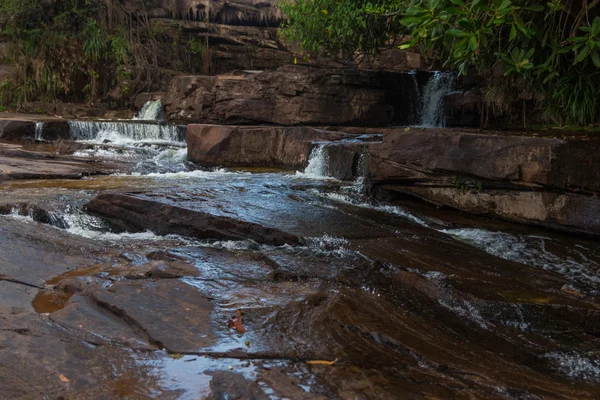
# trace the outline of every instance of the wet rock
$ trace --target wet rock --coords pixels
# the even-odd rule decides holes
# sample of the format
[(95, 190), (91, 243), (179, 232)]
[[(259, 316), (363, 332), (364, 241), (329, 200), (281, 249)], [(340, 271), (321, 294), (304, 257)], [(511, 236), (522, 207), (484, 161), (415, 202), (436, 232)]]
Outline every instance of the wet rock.
[(574, 194), (537, 191), (495, 190), (471, 191), (445, 187), (427, 187), (411, 186), (407, 187), (389, 186), (383, 186), (384, 190), (405, 194), (411, 194), (428, 201), (480, 215), (492, 215), (516, 222), (539, 225), (566, 231), (596, 234), (600, 234), (600, 202), (592, 197)]
[(255, 400), (266, 400), (270, 399), (256, 382), (251, 381), (236, 373), (225, 371), (218, 371), (214, 372), (208, 372), (205, 374), (212, 376), (211, 386), (212, 392), (206, 399), (211, 400), (240, 399)]
[(414, 90), (413, 75), (355, 70), (325, 70), (295, 66), (285, 66), (273, 71), (214, 76), (176, 76), (171, 82), (164, 101), (167, 115), (171, 120), (195, 122), (234, 124), (327, 125), (350, 125), (385, 126), (392, 122), (403, 123), (396, 117), (401, 115), (400, 109), (411, 106), (406, 97), (396, 98), (403, 89)]
[(165, 93), (163, 92), (155, 92), (147, 93), (149, 92), (144, 92), (137, 95), (134, 100), (134, 107), (139, 110), (141, 110), (144, 105), (148, 102), (153, 101), (160, 100), (164, 97)]
[(265, 371), (260, 375), (260, 380), (265, 383), (277, 393), (286, 398), (291, 398), (301, 400), (324, 400), (328, 398), (327, 396), (308, 392), (297, 385), (300, 383), (298, 377), (291, 376), (279, 368), (273, 368), (273, 369)]
[(137, 329), (128, 324), (121, 318), (99, 306), (83, 295), (77, 294), (70, 299), (68, 303), (63, 309), (51, 314), (50, 319), (54, 322), (66, 328), (81, 332), (81, 334), (86, 342), (98, 345), (106, 345), (112, 343), (123, 345), (138, 350), (154, 350), (157, 348), (150, 345), (147, 339), (136, 330)]
[[(143, 372), (131, 357), (131, 353), (120, 348), (91, 345), (67, 330), (49, 322), (32, 313), (7, 314), (0, 310), (0, 397), (10, 399), (53, 398), (116, 398), (115, 387), (120, 378), (124, 376), (131, 378), (130, 385), (140, 398), (149, 396), (152, 391), (158, 389), (156, 384), (144, 378)], [(66, 381), (60, 380), (62, 375)], [(173, 398), (166, 392), (167, 397)]]
[[(4, 143), (0, 143), (0, 181), (23, 179), (79, 179), (85, 176), (102, 174), (120, 169), (124, 169), (124, 164), (116, 162), (107, 162), (90, 159), (79, 159), (75, 157), (65, 156), (56, 154), (56, 147), (35, 149), (29, 150), (20, 145), (12, 145)], [(30, 146), (39, 147), (36, 144)], [(38, 145), (44, 148), (45, 145)]]
[(30, 121), (26, 121), (7, 119), (0, 119), (0, 139), (10, 141), (18, 141), (24, 138), (33, 139), (35, 136), (35, 122)]
[(211, 327), (210, 317), (213, 307), (210, 300), (205, 297), (195, 288), (177, 280), (162, 280), (155, 282), (147, 281), (125, 282), (116, 283), (110, 288), (91, 291), (87, 294), (93, 301), (122, 318), (147, 336), (150, 342), (165, 348), (171, 353), (185, 353), (194, 352), (214, 344), (215, 340)]
[(600, 140), (571, 140), (485, 134), (446, 129), (397, 129), (385, 132), (383, 143), (371, 145), (371, 176), (377, 181), (407, 178), (407, 169), (425, 173), (469, 175), (487, 180), (517, 182), (541, 185), (552, 188), (567, 190), (600, 190), (600, 171), (592, 165), (600, 148)]
[(59, 140), (56, 144), (56, 153), (61, 155), (68, 154), (72, 154), (78, 151), (82, 150), (93, 149), (96, 145), (78, 142), (74, 141), (66, 140)]
[(600, 148), (600, 140), (569, 140), (485, 134), (451, 130), (432, 129), (422, 130), (413, 129), (409, 131), (392, 130), (385, 133), (383, 143), (370, 145), (369, 175), (380, 190), (412, 195), (439, 204), (478, 214), (493, 215), (518, 222), (538, 224), (564, 230), (594, 233), (600, 233), (600, 220), (597, 216), (600, 209), (600, 204), (593, 195), (600, 187), (600, 170), (591, 166)]
[(251, 127), (208, 125), (189, 125), (187, 139), (189, 159), (202, 165), (211, 166), (222, 166), (233, 167), (237, 166), (268, 167), (279, 167), (299, 170), (303, 170), (307, 165), (312, 147), (312, 142), (318, 140), (339, 140), (348, 136), (341, 133), (305, 127)]
[(155, 266), (149, 271), (146, 274), (148, 277), (162, 279), (172, 279), (184, 277), (196, 277), (201, 275), (199, 270), (195, 267), (187, 262), (181, 261), (173, 261), (165, 263), (163, 262), (155, 263)]
[(299, 243), (298, 237), (273, 228), (266, 227), (253, 223), (228, 217), (220, 216), (198, 210), (194, 210), (175, 206), (140, 195), (113, 194), (107, 193), (96, 197), (86, 206), (89, 211), (101, 216), (114, 225), (126, 230), (138, 232), (150, 230), (159, 235), (176, 234), (203, 239), (214, 239), (237, 240), (251, 239), (261, 243), (278, 245)]

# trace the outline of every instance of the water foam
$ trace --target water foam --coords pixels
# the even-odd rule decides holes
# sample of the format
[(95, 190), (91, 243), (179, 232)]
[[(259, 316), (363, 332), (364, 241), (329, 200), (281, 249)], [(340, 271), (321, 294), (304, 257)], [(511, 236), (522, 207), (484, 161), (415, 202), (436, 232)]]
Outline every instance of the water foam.
[(579, 262), (571, 257), (562, 258), (547, 250), (546, 242), (553, 239), (539, 236), (513, 235), (508, 233), (468, 228), (470, 229), (453, 229), (440, 231), (456, 238), (482, 250), (494, 256), (519, 263), (548, 270), (555, 271), (572, 278), (581, 279), (600, 284), (600, 265), (588, 259)]
[(137, 115), (132, 120), (156, 121), (161, 120), (162, 114), (162, 104), (161, 100), (152, 100), (145, 103)]
[(559, 371), (571, 378), (599, 382), (600, 380), (600, 358), (596, 354), (592, 359), (575, 352), (553, 352), (545, 355), (544, 358), (550, 359)]

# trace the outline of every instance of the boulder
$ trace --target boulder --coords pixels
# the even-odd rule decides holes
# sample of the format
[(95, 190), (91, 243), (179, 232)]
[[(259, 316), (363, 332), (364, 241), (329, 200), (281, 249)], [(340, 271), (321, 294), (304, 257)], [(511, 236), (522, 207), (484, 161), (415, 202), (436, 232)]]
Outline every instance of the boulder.
[(29, 121), (24, 121), (8, 119), (2, 119), (0, 122), (0, 139), (7, 141), (16, 141), (20, 140), (24, 138), (31, 138), (35, 137), (35, 122)]
[(134, 107), (139, 110), (143, 107), (146, 102), (160, 100), (164, 97), (164, 93), (162, 92), (144, 92), (137, 95), (134, 100)]
[(312, 142), (319, 140), (339, 140), (347, 136), (342, 133), (307, 127), (286, 127), (264, 126), (252, 127), (212, 125), (189, 125), (187, 134), (188, 154), (190, 160), (204, 166), (251, 167), (278, 167), (297, 170), (303, 170), (307, 165), (312, 147)]
[(600, 191), (600, 170), (597, 159), (600, 149), (600, 140), (571, 140), (490, 134), (444, 129), (385, 130), (383, 142), (369, 145), (369, 175), (375, 187), (374, 191), (381, 197), (386, 192), (412, 195), (439, 205), (443, 205), (476, 214), (491, 215), (522, 223), (537, 224), (557, 229), (587, 233), (600, 234), (600, 202), (596, 192)]
[(385, 126), (391, 123), (410, 123), (408, 110), (416, 97), (415, 78), (413, 74), (374, 72), (353, 69), (345, 70), (325, 70), (300, 66), (285, 66), (273, 71), (265, 71), (257, 73), (241, 72), (229, 75), (211, 76), (188, 75), (176, 77), (171, 81), (164, 103), (168, 119), (179, 121), (230, 124), (329, 125)]
[(292, 244), (298, 244), (300, 240), (297, 236), (283, 232), (278, 229), (265, 227), (254, 223), (210, 213), (199, 210), (180, 207), (153, 199), (142, 194), (134, 195), (111, 193), (99, 194), (86, 205), (87, 210), (106, 219), (114, 226), (123, 230), (139, 232), (150, 230), (160, 235), (176, 234), (203, 239), (240, 240), (250, 239), (260, 243), (275, 245)]
[(421, 179), (420, 173), (433, 173), (451, 175), (466, 175), (492, 181), (539, 185), (555, 189), (592, 192), (600, 190), (600, 167), (597, 161), (597, 156), (600, 151), (600, 141), (592, 140), (571, 140), (515, 136), (444, 129), (396, 129), (385, 131), (383, 143), (370, 145), (372, 161), (370, 165), (370, 175), (376, 181), (380, 181), (409, 178), (408, 174)]

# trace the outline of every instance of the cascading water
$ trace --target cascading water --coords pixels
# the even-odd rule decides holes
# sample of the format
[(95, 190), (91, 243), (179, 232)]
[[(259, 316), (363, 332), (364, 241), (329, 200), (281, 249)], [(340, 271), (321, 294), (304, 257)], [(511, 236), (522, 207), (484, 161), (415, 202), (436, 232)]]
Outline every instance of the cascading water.
[(439, 72), (438, 71), (433, 74), (424, 88), (422, 96), (422, 102), (421, 121), (420, 126), (425, 127), (440, 127), (444, 126), (443, 111), (443, 103), (444, 97), (453, 91), (455, 86), (456, 76), (454, 73)]
[(328, 177), (329, 167), (329, 159), (327, 149), (327, 144), (321, 143), (315, 145), (310, 155), (308, 165), (304, 172), (308, 176), (324, 178), (324, 177)]
[(155, 121), (160, 121), (162, 116), (162, 104), (161, 100), (155, 100), (153, 101), (149, 101), (144, 104), (142, 108), (139, 112), (138, 115), (133, 118), (134, 120)]
[(45, 124), (44, 122), (37, 122), (35, 126), (35, 139), (36, 141), (40, 141), (43, 140), (43, 132)]
[(105, 143), (124, 144), (134, 142), (184, 142), (185, 138), (185, 130), (175, 125), (164, 125), (126, 122), (109, 122), (87, 121), (69, 121), (71, 135), (75, 140)]

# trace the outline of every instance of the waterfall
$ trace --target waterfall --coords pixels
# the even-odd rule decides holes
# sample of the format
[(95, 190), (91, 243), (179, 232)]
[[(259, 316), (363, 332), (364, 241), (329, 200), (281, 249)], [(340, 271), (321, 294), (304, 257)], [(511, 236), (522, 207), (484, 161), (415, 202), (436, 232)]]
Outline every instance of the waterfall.
[(440, 127), (444, 126), (443, 113), (443, 103), (444, 97), (454, 90), (456, 77), (454, 73), (441, 72), (437, 71), (432, 76), (424, 88), (422, 96), (422, 102), (421, 121), (420, 126), (425, 127)]
[(162, 105), (161, 100), (152, 100), (154, 101), (149, 101), (145, 103), (140, 111), (139, 111), (138, 115), (133, 118), (135, 120), (153, 121), (157, 121), (161, 120), (162, 112)]
[(309, 161), (307, 166), (304, 172), (307, 175), (317, 177), (328, 177), (329, 169), (329, 162), (327, 148), (327, 144), (316, 144), (311, 153), (309, 157)]
[(143, 123), (119, 122), (79, 121), (69, 121), (71, 135), (73, 139), (89, 141), (100, 143), (107, 142), (105, 143), (122, 144), (136, 142), (185, 142), (185, 129), (175, 125), (163, 125)]
[(36, 141), (40, 141), (43, 140), (43, 132), (45, 124), (44, 122), (36, 122), (35, 129), (35, 139)]

